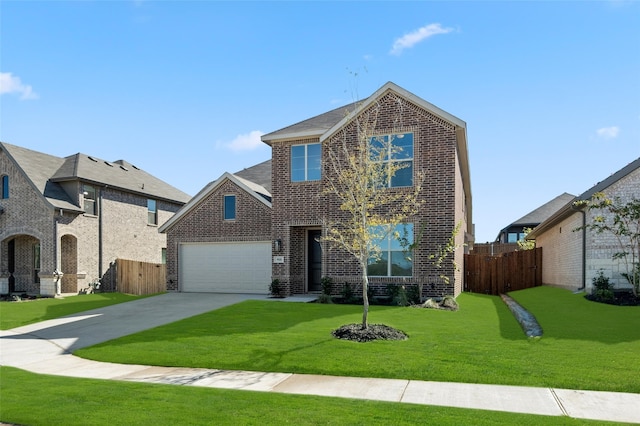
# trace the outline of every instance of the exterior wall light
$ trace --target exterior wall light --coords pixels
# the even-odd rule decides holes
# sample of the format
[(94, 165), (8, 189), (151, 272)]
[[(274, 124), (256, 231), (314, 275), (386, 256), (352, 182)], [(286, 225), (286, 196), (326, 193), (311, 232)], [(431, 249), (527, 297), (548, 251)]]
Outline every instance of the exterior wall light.
[(282, 243), (281, 239), (277, 238), (279, 239), (274, 240), (274, 251), (278, 252), (281, 251), (282, 247)]

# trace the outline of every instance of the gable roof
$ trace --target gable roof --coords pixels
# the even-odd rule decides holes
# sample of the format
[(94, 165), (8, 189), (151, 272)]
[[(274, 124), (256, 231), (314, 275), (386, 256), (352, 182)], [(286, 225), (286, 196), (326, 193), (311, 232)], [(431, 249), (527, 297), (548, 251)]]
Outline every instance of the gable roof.
[(123, 160), (110, 162), (79, 153), (63, 158), (58, 157), (2, 142), (0, 142), (1, 147), (23, 172), (32, 184), (54, 208), (61, 208), (73, 211), (83, 211), (65, 191), (60, 184), (69, 181), (82, 181), (100, 186), (104, 185), (151, 198), (156, 198), (179, 204), (187, 203), (191, 197), (185, 193), (129, 163)]
[(554, 214), (535, 228), (527, 237), (527, 239), (535, 239), (535, 237), (571, 215), (580, 209), (573, 206), (578, 201), (582, 201), (590, 199), (595, 193), (603, 191), (610, 186), (619, 181), (634, 171), (640, 169), (640, 157), (624, 167), (571, 200)]
[(565, 192), (520, 218), (501, 230), (498, 236), (499, 240), (500, 235), (508, 229), (515, 226), (536, 226), (543, 222), (550, 217), (561, 208), (569, 202), (575, 199), (575, 195), (570, 194)]
[(242, 178), (259, 185), (271, 193), (272, 187), (272, 164), (271, 159), (268, 160), (235, 173), (232, 173), (237, 177)]
[(205, 199), (226, 181), (229, 180), (263, 204), (270, 208), (272, 207), (271, 201), (271, 196), (270, 192), (260, 185), (234, 175), (228, 172), (226, 172), (215, 181), (211, 182), (207, 185), (167, 221), (158, 228), (159, 232), (164, 233), (174, 226), (181, 218), (194, 209)]
[(355, 117), (361, 111), (367, 108), (389, 92), (393, 92), (438, 117), (452, 124), (455, 129), (459, 164), (463, 182), (463, 187), (465, 192), (468, 233), (472, 235), (472, 199), (468, 153), (466, 126), (465, 122), (391, 82), (387, 82), (369, 97), (359, 102), (355, 102), (335, 109), (262, 136), (261, 140), (269, 145), (276, 141), (283, 141), (317, 137), (321, 143), (331, 136)]

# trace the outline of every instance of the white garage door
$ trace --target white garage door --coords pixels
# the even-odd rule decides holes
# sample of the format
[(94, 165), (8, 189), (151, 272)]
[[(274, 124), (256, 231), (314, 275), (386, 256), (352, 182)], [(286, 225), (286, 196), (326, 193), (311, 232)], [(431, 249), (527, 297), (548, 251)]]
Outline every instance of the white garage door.
[(267, 294), (271, 280), (271, 242), (267, 242), (201, 243), (189, 243), (181, 244), (179, 250), (179, 271), (181, 290), (185, 292), (253, 293)]

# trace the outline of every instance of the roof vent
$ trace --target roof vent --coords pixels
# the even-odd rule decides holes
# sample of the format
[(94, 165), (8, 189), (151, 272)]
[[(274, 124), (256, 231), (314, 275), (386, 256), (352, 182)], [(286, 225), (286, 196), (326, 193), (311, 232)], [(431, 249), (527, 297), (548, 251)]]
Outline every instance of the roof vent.
[(128, 169), (122, 165), (120, 165), (120, 168), (125, 171), (128, 171)]
[(139, 168), (132, 164), (131, 165), (132, 167), (137, 170), (141, 170)]
[(107, 161), (104, 161), (104, 163), (110, 167), (113, 167), (113, 165)]
[(94, 162), (98, 162), (98, 160), (90, 156), (88, 156), (88, 159)]

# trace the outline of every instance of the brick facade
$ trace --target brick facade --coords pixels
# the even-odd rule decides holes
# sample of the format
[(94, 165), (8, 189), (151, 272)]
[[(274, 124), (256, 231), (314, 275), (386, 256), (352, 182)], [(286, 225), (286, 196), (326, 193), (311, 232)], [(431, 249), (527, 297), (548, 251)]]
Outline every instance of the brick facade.
[[(200, 200), (191, 205), (184, 206), (190, 208), (180, 218), (166, 230), (167, 240), (167, 291), (177, 291), (181, 289), (181, 284), (179, 280), (179, 260), (178, 252), (180, 243), (197, 242), (269, 241), (271, 241), (271, 209), (252, 194), (229, 179), (224, 179), (220, 182), (209, 186), (209, 192)], [(236, 219), (232, 221), (225, 221), (223, 215), (224, 195), (236, 195)]]
[[(114, 260), (119, 258), (158, 263), (162, 262), (162, 249), (166, 247), (166, 235), (158, 233), (158, 225), (149, 225), (148, 220), (147, 197), (108, 187), (96, 186), (99, 206), (98, 215), (94, 216), (81, 213), (79, 207), (74, 211), (55, 208), (49, 203), (15, 163), (8, 156), (4, 150), (0, 150), (0, 174), (9, 176), (10, 198), (0, 200), (3, 212), (0, 216), (0, 293), (8, 294), (10, 281), (16, 291), (52, 296), (60, 291), (71, 293), (87, 290), (90, 283), (98, 279), (102, 280), (102, 290), (115, 291)], [(182, 203), (157, 200), (158, 224), (167, 220), (178, 210)], [(78, 206), (82, 206), (81, 182), (66, 182), (63, 186)], [(37, 244), (40, 251), (40, 270), (36, 277), (34, 268), (34, 248)], [(14, 247), (14, 272), (10, 273), (9, 245)], [(63, 272), (62, 282), (58, 283), (55, 271)]]
[[(419, 198), (425, 202), (418, 216), (411, 219), (416, 234), (424, 228), (424, 236), (414, 253), (413, 277), (370, 277), (370, 287), (381, 293), (388, 283), (411, 285), (424, 284), (424, 296), (458, 295), (462, 290), (462, 269), (455, 271), (451, 263), (445, 263), (440, 271), (431, 265), (428, 256), (447, 243), (457, 222), (461, 222), (461, 230), (456, 242), (463, 247), (467, 222), (465, 193), (457, 149), (456, 126), (421, 107), (390, 92), (376, 101), (378, 112), (375, 131), (379, 135), (411, 131), (414, 136), (414, 176), (423, 171), (425, 178)], [(308, 292), (307, 265), (307, 230), (322, 228), (323, 218), (333, 222), (341, 214), (337, 199), (326, 194), (327, 180), (332, 178), (328, 162), (324, 159), (322, 180), (306, 182), (292, 182), (290, 174), (291, 146), (300, 144), (319, 143), (319, 138), (272, 141), (272, 176), (273, 188), (272, 237), (283, 241), (282, 252), (273, 254), (284, 255), (286, 263), (273, 265), (273, 278), (279, 279), (292, 294)], [(361, 283), (360, 271), (353, 257), (340, 249), (324, 247), (322, 251), (322, 276), (332, 277), (337, 291), (345, 282)], [(322, 141), (323, 157), (327, 155), (327, 150), (345, 139), (354, 145), (358, 134), (352, 121)], [(457, 250), (456, 261), (461, 269), (463, 261), (463, 250)], [(440, 277), (441, 273), (451, 278), (449, 286)], [(393, 188), (388, 191), (412, 191), (412, 188)]]
[[(559, 213), (557, 218), (550, 218), (548, 222), (544, 222), (532, 232), (537, 247), (543, 247), (543, 283), (575, 290), (584, 288), (588, 292), (592, 292), (592, 279), (601, 268), (616, 288), (629, 287), (628, 281), (620, 274), (626, 271), (622, 261), (612, 259), (613, 254), (621, 250), (614, 235), (586, 230), (574, 231), (583, 224), (583, 210), (585, 215), (584, 220), (587, 225), (593, 223), (593, 218), (603, 212), (585, 209), (580, 211), (567, 206)], [(640, 164), (640, 158), (575, 199), (589, 200), (594, 192), (603, 192), (607, 198), (613, 199), (618, 198), (623, 204), (640, 195), (640, 168), (635, 164)], [(633, 166), (637, 167), (629, 171)]]

